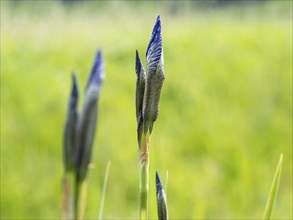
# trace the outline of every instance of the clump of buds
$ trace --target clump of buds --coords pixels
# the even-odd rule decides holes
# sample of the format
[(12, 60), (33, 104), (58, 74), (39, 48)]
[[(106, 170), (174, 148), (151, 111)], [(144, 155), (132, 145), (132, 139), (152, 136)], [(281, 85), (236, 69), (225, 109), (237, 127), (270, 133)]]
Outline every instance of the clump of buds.
[(69, 104), (66, 123), (65, 124), (63, 150), (64, 175), (63, 180), (63, 201), (64, 219), (81, 219), (85, 205), (86, 183), (86, 178), (92, 155), (92, 151), (98, 115), (98, 102), (101, 88), (104, 77), (104, 60), (103, 62), (101, 51), (98, 50), (92, 69), (89, 76), (85, 92), (85, 96), (82, 111), (80, 114), (78, 111), (78, 99), (79, 93), (75, 74), (72, 74), (73, 84), (69, 100)]
[(159, 103), (161, 91), (162, 86), (165, 78), (164, 69), (164, 60), (163, 55), (162, 40), (161, 25), (160, 16), (158, 16), (152, 33), (151, 39), (148, 46), (146, 54), (146, 61), (147, 73), (145, 73), (138, 51), (136, 49), (136, 72), (137, 76), (136, 89), (136, 115), (138, 123), (138, 136), (141, 136), (142, 129), (139, 127), (143, 124), (143, 132), (145, 133), (149, 131), (151, 134), (154, 123), (158, 117), (159, 111)]
[(136, 61), (135, 68), (137, 77), (136, 84), (136, 111), (137, 125), (138, 151), (138, 157), (140, 178), (139, 179), (140, 184), (139, 188), (140, 194), (140, 219), (147, 219), (148, 176), (149, 156), (149, 138), (152, 131), (154, 122), (157, 120), (159, 112), (159, 103), (162, 86), (165, 78), (164, 69), (161, 26), (160, 16), (158, 16), (155, 25), (153, 29), (151, 38), (147, 48), (146, 57), (146, 73), (145, 71), (137, 50), (136, 51)]

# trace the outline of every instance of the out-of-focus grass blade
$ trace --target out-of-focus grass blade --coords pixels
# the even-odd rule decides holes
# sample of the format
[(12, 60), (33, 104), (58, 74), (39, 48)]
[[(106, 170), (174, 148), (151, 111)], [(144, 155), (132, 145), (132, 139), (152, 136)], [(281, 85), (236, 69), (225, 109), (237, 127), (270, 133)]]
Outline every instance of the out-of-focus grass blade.
[(270, 191), (270, 193), (267, 202), (265, 210), (263, 219), (268, 220), (266, 219), (270, 219), (272, 211), (274, 206), (274, 202), (275, 202), (279, 186), (280, 179), (281, 175), (282, 164), (283, 158), (283, 154), (281, 154), (280, 157), (275, 173), (274, 177)]
[(107, 185), (108, 179), (111, 163), (111, 161), (108, 161), (105, 173), (103, 188), (101, 200), (100, 205), (99, 220), (102, 220), (104, 205), (105, 196)]

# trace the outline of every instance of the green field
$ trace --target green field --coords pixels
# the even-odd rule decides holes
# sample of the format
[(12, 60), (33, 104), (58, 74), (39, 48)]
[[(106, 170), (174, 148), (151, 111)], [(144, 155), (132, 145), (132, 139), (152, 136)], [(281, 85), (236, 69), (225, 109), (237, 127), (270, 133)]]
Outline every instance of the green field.
[(102, 48), (106, 66), (106, 76), (101, 93), (98, 126), (94, 147), (93, 162), (95, 166), (90, 172), (88, 178), (88, 196), (85, 217), (94, 219), (98, 217), (105, 168), (108, 160), (112, 162), (105, 202), (104, 217), (108, 219), (119, 218), (137, 218), (139, 209), (135, 100), (135, 48), (139, 50), (144, 63), (146, 50), (156, 16), (161, 14), (166, 79), (163, 86), (160, 104), (160, 113), (151, 137), (150, 168), (150, 218), (157, 218), (155, 195), (155, 171), (158, 170), (164, 183), (167, 169), (169, 176), (167, 195), (170, 219), (210, 219), (261, 218), (279, 157), (282, 152), (284, 157), (280, 187), (272, 217), (276, 219), (292, 219), (292, 32), (292, 1), (272, 2), (211, 8), (186, 2), (182, 5), (164, 1), (138, 4), (121, 2), (76, 4), (71, 6), (50, 2), (9, 3), (1, 1), (1, 206), (0, 219), (55, 219), (61, 216), (62, 138), (71, 83), (71, 71), (76, 71), (82, 94), (97, 48)]

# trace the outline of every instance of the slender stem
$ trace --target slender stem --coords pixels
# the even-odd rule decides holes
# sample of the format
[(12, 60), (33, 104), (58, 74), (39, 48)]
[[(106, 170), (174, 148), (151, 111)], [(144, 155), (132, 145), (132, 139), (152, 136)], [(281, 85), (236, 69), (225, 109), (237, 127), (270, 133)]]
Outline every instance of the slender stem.
[(148, 130), (145, 134), (144, 131), (141, 138), (141, 146), (139, 146), (139, 185), (140, 205), (140, 219), (142, 220), (146, 220), (148, 217), (148, 194), (149, 186), (148, 188), (149, 176), (148, 172), (149, 168), (149, 132)]
[(63, 188), (62, 201), (63, 215), (63, 219), (69, 220), (73, 219), (74, 211), (73, 205), (74, 191), (74, 172), (68, 171), (69, 172), (65, 172), (63, 178)]
[(147, 219), (148, 217), (148, 175), (148, 165), (144, 165), (141, 167), (140, 174), (140, 186), (139, 190), (140, 198), (140, 219), (143, 220)]
[(82, 181), (76, 181), (75, 189), (74, 206), (74, 219), (80, 220), (83, 219), (84, 210), (85, 210), (86, 201), (87, 183), (86, 179)]
[(79, 214), (78, 210), (79, 204), (80, 189), (80, 185), (81, 185), (79, 181), (76, 181), (75, 184), (74, 200), (74, 219), (77, 219), (77, 217)]

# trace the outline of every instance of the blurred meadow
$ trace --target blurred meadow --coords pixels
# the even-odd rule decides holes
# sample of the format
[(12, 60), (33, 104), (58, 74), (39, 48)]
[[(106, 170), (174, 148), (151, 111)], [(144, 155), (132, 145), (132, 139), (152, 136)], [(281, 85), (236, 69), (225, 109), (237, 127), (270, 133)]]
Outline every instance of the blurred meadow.
[(258, 219), (262, 217), (273, 176), (280, 154), (284, 155), (283, 167), (280, 187), (272, 217), (274, 219), (292, 219), (292, 20), (292, 1), (272, 1), (223, 4), (185, 1), (180, 3), (171, 1), (137, 2), (112, 1), (108, 2), (84, 2), (34, 1), (17, 2), (1, 1), (1, 206), (0, 219), (61, 219), (62, 138), (71, 84), (71, 72), (76, 71), (82, 94), (97, 48), (102, 48), (106, 66), (106, 75), (99, 104), (99, 117), (92, 161), (94, 165), (88, 176), (88, 193), (85, 217), (90, 220), (98, 217), (103, 180), (107, 161), (112, 161), (105, 201), (104, 219), (137, 219), (139, 210), (137, 151), (135, 105), (135, 48), (139, 50), (144, 64), (146, 50), (156, 16), (161, 15), (166, 78), (162, 91), (159, 117), (154, 127), (150, 145), (150, 218), (157, 218), (155, 190), (155, 171), (158, 170), (164, 183), (167, 170), (169, 177), (167, 195), (170, 219)]

